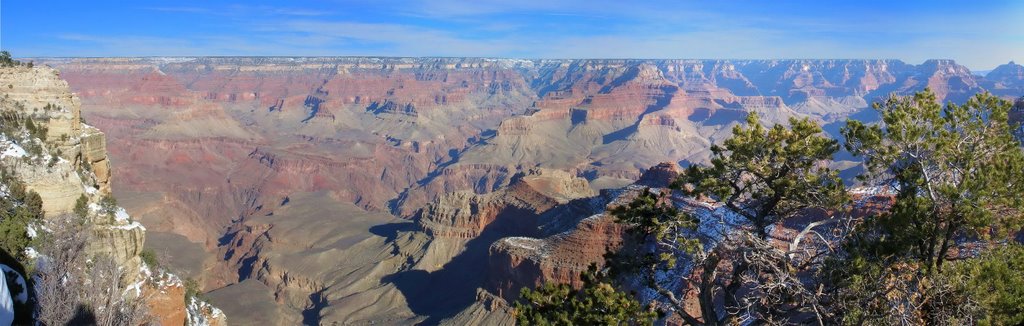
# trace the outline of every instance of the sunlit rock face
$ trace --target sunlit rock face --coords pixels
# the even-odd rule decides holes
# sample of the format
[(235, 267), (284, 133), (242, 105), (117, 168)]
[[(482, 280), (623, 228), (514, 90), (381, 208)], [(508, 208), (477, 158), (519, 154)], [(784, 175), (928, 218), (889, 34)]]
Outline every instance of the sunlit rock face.
[[(605, 208), (588, 200), (611, 201), (616, 190), (636, 182), (656, 187), (680, 165), (707, 162), (710, 145), (721, 142), (752, 111), (768, 123), (786, 123), (790, 117), (810, 117), (834, 133), (844, 118), (873, 119), (868, 104), (889, 95), (932, 89), (941, 101), (960, 101), (984, 89), (1008, 98), (1024, 95), (1012, 64), (981, 78), (950, 60), (931, 60), (917, 66), (896, 60), (521, 60), (473, 58), (236, 58), (131, 58), (41, 59), (35, 62), (56, 67), (80, 99), (85, 121), (105, 132), (107, 156), (87, 137), (76, 153), (118, 197), (127, 210), (146, 224), (151, 245), (176, 254), (171, 263), (203, 282), (214, 300), (221, 299), (228, 315), (243, 313), (243, 323), (279, 322), (510, 322), (502, 304), (518, 287), (544, 281), (577, 282), (573, 275), (618, 241), (612, 220), (593, 217)], [(469, 281), (436, 297), (433, 288), (410, 284), (445, 278)], [(232, 304), (228, 298), (241, 294), (252, 302)], [(59, 129), (88, 130), (71, 120)], [(663, 162), (671, 162), (643, 178), (644, 171)], [(543, 252), (558, 253), (556, 260), (537, 259)], [(76, 196), (71, 189), (52, 192), (70, 198)], [(553, 239), (548, 230), (573, 231)], [(266, 307), (253, 315), (247, 306)]]
[[(105, 132), (82, 122), (80, 101), (56, 69), (37, 65), (31, 69), (25, 66), (0, 67), (0, 109), (5, 115), (10, 114), (31, 121), (36, 128), (48, 130), (44, 139), (35, 138), (32, 134), (4, 135), (0, 139), (4, 154), (0, 156), (0, 165), (25, 184), (26, 188), (39, 194), (45, 219), (54, 219), (61, 215), (76, 214), (90, 234), (84, 250), (90, 255), (110, 257), (123, 273), (120, 286), (125, 291), (119, 295), (131, 297), (140, 296), (149, 307), (153, 318), (165, 324), (181, 324), (187, 315), (182, 284), (178, 277), (169, 273), (154, 270), (157, 266), (146, 266), (140, 257), (146, 238), (146, 228), (121, 208), (112, 206), (113, 212), (102, 211), (100, 203), (111, 194), (111, 183), (113, 174), (108, 157)], [(8, 136), (21, 138), (16, 141), (22, 145), (39, 144), (39, 153), (27, 152)], [(35, 224), (27, 232), (35, 237), (47, 228)], [(84, 212), (74, 212), (80, 200), (84, 200)], [(48, 241), (63, 241), (57, 237)], [(210, 307), (211, 312), (220, 310)]]

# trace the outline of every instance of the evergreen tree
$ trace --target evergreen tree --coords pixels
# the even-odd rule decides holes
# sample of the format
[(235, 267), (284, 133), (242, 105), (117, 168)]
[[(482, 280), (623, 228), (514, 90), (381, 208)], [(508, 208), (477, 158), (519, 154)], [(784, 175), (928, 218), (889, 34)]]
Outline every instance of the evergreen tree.
[(4, 50), (6, 51), (0, 51), (0, 66), (7, 67), (14, 66), (19, 64), (17, 61), (13, 60), (11, 55), (8, 51)]
[(84, 218), (88, 216), (89, 209), (88, 206), (88, 198), (83, 193), (77, 200), (73, 210), (73, 212), (76, 216), (80, 218)]
[(977, 258), (955, 263), (952, 268), (954, 275), (961, 277), (966, 281), (962, 286), (963, 290), (977, 300), (980, 307), (978, 325), (1024, 325), (1024, 271), (1024, 245), (1016, 244), (1011, 244), (1004, 247), (998, 248)]
[(629, 294), (615, 289), (605, 273), (598, 272), (595, 265), (582, 275), (584, 283), (581, 289), (575, 290), (567, 284), (559, 284), (547, 283), (534, 290), (523, 288), (521, 292), (521, 300), (515, 303), (515, 315), (518, 323), (522, 325), (652, 325), (658, 314), (640, 303)]
[(831, 301), (839, 322), (854, 324), (887, 324), (896, 323), (929, 324), (974, 323), (980, 312), (986, 311), (984, 296), (977, 295), (989, 291), (978, 281), (979, 274), (943, 272), (944, 261), (971, 258), (968, 251), (954, 250), (959, 243), (1004, 239), (1009, 232), (1019, 230), (1022, 220), (1020, 194), (1024, 185), (1024, 154), (1012, 132), (1017, 127), (1009, 122), (1011, 103), (986, 93), (976, 95), (962, 105), (952, 104), (940, 105), (929, 89), (911, 96), (894, 97), (873, 106), (881, 114), (882, 124), (868, 125), (858, 121), (848, 121), (842, 132), (846, 139), (845, 147), (852, 153), (864, 158), (865, 171), (861, 180), (891, 185), (895, 191), (895, 202), (883, 213), (867, 217), (833, 258), (822, 275), (833, 288)]
[[(611, 257), (609, 264), (617, 271), (640, 276), (645, 285), (659, 293), (689, 325), (720, 325), (736, 323), (745, 318), (762, 321), (811, 322), (807, 318), (821, 320), (820, 304), (812, 290), (796, 274), (817, 265), (817, 260), (797, 263), (790, 254), (775, 247), (771, 242), (768, 227), (787, 220), (810, 208), (836, 208), (846, 202), (846, 192), (837, 172), (827, 167), (839, 144), (822, 134), (821, 127), (807, 119), (791, 119), (788, 125), (762, 126), (756, 114), (749, 114), (746, 126), (736, 126), (731, 137), (721, 146), (712, 146), (711, 166), (691, 166), (673, 186), (689, 196), (711, 198), (747, 221), (744, 225), (701, 231), (696, 218), (681, 213), (671, 205), (666, 193), (656, 194), (645, 190), (629, 205), (611, 211), (633, 236), (620, 253)], [(697, 297), (700, 307), (698, 316), (687, 313), (686, 297)], [(692, 271), (681, 276), (675, 266), (682, 260), (692, 265)], [(683, 284), (683, 293), (677, 293), (676, 284)], [(700, 232), (720, 232), (724, 234), (704, 234)], [(808, 229), (821, 224), (811, 224)]]
[(845, 147), (852, 153), (863, 158), (866, 172), (861, 179), (893, 185), (897, 191), (896, 202), (888, 212), (869, 221), (879, 234), (875, 252), (882, 255), (904, 254), (921, 262), (926, 274), (941, 269), (958, 237), (1000, 237), (1020, 227), (1022, 220), (1021, 208), (1024, 203), (1024, 154), (1008, 120), (1011, 103), (987, 93), (978, 94), (962, 105), (950, 103), (944, 107), (937, 103), (935, 96), (929, 89), (909, 97), (892, 97), (883, 103), (873, 105), (882, 117), (882, 125), (869, 125), (853, 120), (848, 121), (842, 132), (846, 139)]
[(846, 199), (844, 186), (836, 171), (826, 167), (839, 148), (838, 142), (823, 134), (820, 126), (806, 118), (802, 119), (790, 118), (789, 127), (778, 124), (769, 129), (762, 126), (756, 114), (750, 113), (746, 121), (747, 127), (735, 126), (732, 137), (724, 141), (724, 146), (711, 146), (712, 156), (710, 167), (692, 165), (681, 177), (677, 185), (690, 185), (683, 191), (692, 196), (706, 195), (716, 199), (753, 224), (755, 233), (762, 238), (767, 238), (766, 228), (806, 208), (815, 207), (830, 208), (840, 206)]
[(27, 226), (43, 219), (42, 201), (38, 193), (27, 189), (23, 182), (14, 177), (12, 173), (4, 168), (0, 168), (0, 185), (8, 190), (9, 196), (0, 196), (0, 248), (16, 257), (21, 258), (25, 249), (30, 243), (32, 239), (28, 237)]

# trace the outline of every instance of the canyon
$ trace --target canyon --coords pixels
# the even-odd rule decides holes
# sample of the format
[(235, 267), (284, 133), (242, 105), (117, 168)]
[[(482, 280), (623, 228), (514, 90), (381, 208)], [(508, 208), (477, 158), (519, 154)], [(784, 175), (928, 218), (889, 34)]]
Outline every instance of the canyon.
[[(844, 119), (875, 120), (869, 104), (891, 94), (906, 94), (930, 87), (942, 101), (960, 102), (983, 90), (1009, 99), (1024, 96), (1024, 67), (1011, 62), (981, 77), (951, 60), (929, 60), (917, 66), (897, 60), (530, 60), (473, 58), (273, 57), (148, 57), (144, 58), (35, 58), (35, 64), (55, 67), (81, 103), (81, 117), (106, 135), (105, 155), (85, 154), (99, 178), (101, 191), (113, 191), (121, 205), (147, 228), (145, 243), (183, 276), (199, 280), (211, 301), (234, 322), (245, 324), (414, 323), (511, 324), (508, 303), (517, 297), (519, 288), (549, 281), (579, 284), (578, 274), (621, 241), (622, 231), (604, 211), (643, 187), (665, 188), (681, 166), (708, 161), (710, 146), (723, 140), (752, 111), (766, 123), (787, 123), (789, 118), (809, 117), (835, 136)], [(846, 155), (835, 166), (853, 174), (859, 166)], [(107, 180), (108, 163), (118, 177)]]
[[(32, 120), (32, 127), (4, 125), (4, 132), (0, 137), (0, 168), (24, 185), (25, 189), (38, 194), (43, 214), (42, 221), (31, 222), (24, 231), (31, 238), (37, 238), (31, 245), (38, 247), (43, 245), (43, 234), (51, 232), (47, 223), (72, 214), (90, 235), (83, 252), (91, 257), (109, 257), (119, 270), (119, 286), (108, 290), (123, 296), (141, 300), (149, 309), (154, 322), (164, 324), (183, 324), (187, 318), (196, 322), (213, 325), (226, 325), (226, 320), (219, 310), (204, 303), (205, 308), (200, 311), (198, 302), (190, 306), (186, 301), (185, 286), (179, 277), (156, 266), (150, 266), (141, 258), (146, 238), (146, 228), (120, 207), (105, 202), (111, 194), (111, 182), (117, 178), (111, 167), (106, 145), (108, 137), (101, 130), (82, 122), (80, 98), (71, 92), (67, 82), (53, 68), (13, 65), (0, 66), (0, 110), (5, 116), (4, 124), (23, 119), (26, 125)], [(52, 261), (31, 247), (26, 247), (24, 255), (38, 270)], [(0, 195), (10, 200), (10, 190), (6, 180)], [(39, 134), (21, 130), (47, 130)], [(35, 277), (36, 286), (41, 282), (38, 275), (25, 275)], [(5, 251), (4, 255), (20, 255)], [(63, 275), (67, 280), (75, 276)]]

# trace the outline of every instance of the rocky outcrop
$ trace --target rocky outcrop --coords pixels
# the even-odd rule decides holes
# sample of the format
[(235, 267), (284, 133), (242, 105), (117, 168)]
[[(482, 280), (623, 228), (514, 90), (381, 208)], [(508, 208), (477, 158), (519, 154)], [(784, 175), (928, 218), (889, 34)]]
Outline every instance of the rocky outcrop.
[(107, 194), (111, 193), (111, 171), (106, 149), (106, 136), (98, 129), (87, 125), (83, 125), (84, 128), (80, 142), (81, 150), (81, 164), (88, 165), (88, 170), (92, 171), (95, 178), (96, 184), (101, 192)]
[[(390, 100), (386, 100), (382, 102), (374, 102), (369, 105), (366, 110), (374, 114), (388, 113), (397, 114), (401, 114), (415, 117), (418, 116), (418, 111), (413, 103), (399, 104)], [(447, 103), (447, 99), (442, 102)]]
[(226, 315), (219, 309), (213, 306), (208, 303), (193, 297), (189, 302), (186, 309), (187, 313), (187, 321), (186, 325), (198, 325), (221, 326), (227, 326), (228, 324)]
[[(606, 210), (616, 206), (626, 204), (644, 187), (664, 189), (680, 175), (677, 165), (673, 163), (662, 163), (646, 171), (635, 185), (625, 190), (606, 191), (586, 202), (561, 207), (554, 210), (543, 229), (543, 237), (507, 237), (496, 242), (489, 247), (487, 289), (510, 302), (518, 298), (520, 288), (538, 286), (546, 282), (569, 284), (577, 287), (582, 285), (581, 274), (592, 264), (603, 266), (605, 254), (614, 251), (621, 246), (625, 230)], [(580, 214), (594, 213), (581, 219)], [(578, 206), (570, 211), (571, 206)]]
[(533, 234), (538, 224), (537, 216), (557, 205), (566, 203), (571, 200), (595, 195), (584, 178), (576, 178), (562, 171), (532, 170), (513, 177), (513, 181), (502, 190), (482, 195), (465, 192), (459, 192), (443, 195), (422, 209), (417, 215), (417, 221), (424, 231), (434, 237), (470, 239), (477, 237), (487, 228), (499, 228), (501, 233), (510, 234)]
[(614, 250), (621, 245), (624, 229), (605, 213), (582, 219), (573, 229), (542, 239), (523, 237), (513, 237), (503, 238), (491, 246), (488, 261), (489, 280), (486, 288), (509, 302), (516, 300), (522, 287), (535, 287), (547, 282), (570, 284), (577, 287), (583, 285), (580, 276), (591, 264), (603, 265), (604, 255), (609, 251)]
[[(45, 139), (34, 138), (37, 134), (15, 131), (0, 137), (3, 148), (14, 147), (20, 150), (16, 155), (0, 155), (0, 163), (31, 190), (40, 195), (46, 219), (65, 214), (80, 214), (91, 235), (85, 249), (88, 254), (110, 257), (124, 273), (121, 281), (126, 289), (125, 294), (143, 297), (151, 307), (157, 307), (155, 317), (163, 322), (172, 324), (184, 322), (184, 301), (181, 283), (175, 276), (161, 272), (154, 276), (139, 256), (142, 252), (146, 230), (139, 222), (133, 221), (123, 208), (113, 206), (105, 199), (111, 196), (111, 171), (106, 149), (106, 139), (104, 133), (81, 122), (79, 99), (70, 92), (67, 84), (53, 68), (0, 67), (0, 82), (9, 86), (0, 88), (0, 110), (30, 119), (37, 130), (47, 130)], [(34, 150), (25, 151), (21, 146), (36, 146)]]
[(660, 188), (668, 188), (679, 176), (681, 172), (677, 164), (669, 162), (663, 162), (647, 170), (639, 179), (636, 183), (638, 185)]
[[(116, 188), (123, 201), (154, 232), (179, 235), (207, 251), (192, 260), (209, 288), (227, 286), (222, 296), (235, 295), (234, 288), (267, 295), (284, 317), (269, 320), (300, 322), (305, 313), (336, 321), (418, 322), (431, 300), (416, 300), (419, 292), (388, 287), (353, 286), (392, 269), (447, 277), (445, 264), (472, 261), (486, 267), (489, 239), (474, 241), (483, 235), (549, 237), (548, 229), (570, 230), (579, 223), (550, 215), (582, 197), (595, 196), (573, 184), (530, 182), (530, 170), (561, 171), (595, 189), (614, 189), (641, 179), (646, 168), (662, 162), (705, 162), (709, 146), (729, 136), (730, 128), (754, 111), (767, 123), (784, 123), (791, 117), (806, 117), (827, 124), (867, 110), (870, 102), (892, 93), (904, 94), (930, 87), (944, 100), (959, 101), (971, 93), (997, 86), (947, 59), (914, 65), (895, 60), (523, 60), (466, 58), (221, 58), (120, 58), (42, 59), (35, 62), (60, 67), (74, 90), (81, 96), (87, 120), (107, 133), (109, 157), (97, 155), (99, 139), (64, 145), (64, 159), (91, 167), (101, 193)], [(357, 222), (347, 217), (389, 213), (416, 221), (416, 231), (401, 232), (410, 243), (394, 251), (370, 245), (373, 255), (359, 255), (346, 248), (330, 251), (351, 261), (322, 257), (337, 240), (324, 234), (324, 242), (297, 246), (282, 234), (302, 234), (281, 228), (283, 209), (308, 205), (350, 204), (362, 211), (341, 217), (320, 215), (319, 229), (345, 229)], [(534, 262), (518, 251), (505, 262), (537, 267), (543, 276), (559, 280), (569, 273), (545, 271), (553, 266)], [(385, 294), (396, 303), (370, 308), (355, 299)], [(998, 94), (1007, 97), (1024, 95), (1010, 85), (1011, 73)], [(357, 265), (364, 269), (345, 278), (330, 273)], [(573, 216), (594, 214), (575, 202)], [(640, 183), (664, 187), (664, 176)], [(107, 162), (114, 162), (119, 175), (111, 180)], [(391, 234), (365, 241), (401, 241)], [(533, 284), (537, 279), (524, 276), (514, 284)], [(302, 266), (283, 255), (304, 256)], [(317, 193), (312, 204), (299, 195)], [(150, 243), (156, 247), (177, 248), (173, 244)], [(461, 256), (470, 246), (479, 252)], [(77, 198), (70, 188), (64, 198)], [(492, 289), (515, 287), (501, 283)]]
[(1012, 61), (1006, 64), (998, 66), (986, 75), (983, 82), (984, 87), (995, 94), (1006, 96), (1019, 96), (1024, 95), (1024, 66)]
[(87, 187), (91, 187), (68, 161), (62, 161), (51, 167), (42, 162), (11, 161), (10, 165), (16, 172), (19, 178), (25, 183), (27, 188), (38, 193), (43, 201), (43, 210), (48, 217), (72, 212), (79, 197), (85, 194)]
[(151, 281), (141, 287), (142, 296), (148, 298), (147, 305), (159, 324), (164, 325), (184, 325), (189, 312), (186, 310), (185, 289), (181, 281), (174, 274), (162, 273), (151, 274), (153, 273), (147, 269), (143, 273), (150, 273), (149, 278)]

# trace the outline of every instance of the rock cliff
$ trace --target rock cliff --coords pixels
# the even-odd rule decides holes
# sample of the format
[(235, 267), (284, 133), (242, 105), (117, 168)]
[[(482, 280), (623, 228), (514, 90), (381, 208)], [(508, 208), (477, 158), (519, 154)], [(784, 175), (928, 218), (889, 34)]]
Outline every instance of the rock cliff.
[[(0, 88), (0, 110), (11, 117), (24, 118), (28, 133), (7, 128), (0, 141), (4, 154), (0, 156), (0, 164), (24, 184), (26, 188), (39, 194), (45, 219), (51, 219), (63, 214), (73, 214), (84, 220), (91, 235), (85, 252), (110, 257), (125, 274), (121, 282), (123, 287), (136, 290), (135, 295), (143, 295), (155, 313), (155, 318), (166, 324), (182, 324), (186, 312), (181, 282), (172, 274), (151, 272), (140, 257), (145, 241), (146, 228), (130, 217), (123, 208), (113, 206), (111, 199), (111, 170), (107, 155), (105, 134), (97, 129), (82, 122), (79, 99), (70, 89), (57, 70), (46, 67), (0, 67), (0, 83), (6, 86)], [(125, 295), (134, 295), (128, 290)]]
[[(598, 215), (622, 187), (635, 183), (652, 186), (661, 179), (643, 171), (659, 163), (683, 164), (706, 161), (710, 145), (720, 142), (751, 111), (768, 123), (784, 123), (791, 117), (809, 117), (832, 131), (846, 117), (870, 119), (869, 103), (892, 93), (904, 94), (930, 87), (942, 101), (958, 101), (975, 92), (988, 89), (1004, 97), (1024, 95), (1012, 64), (983, 78), (950, 60), (931, 60), (917, 66), (896, 60), (524, 60), (473, 58), (47, 58), (35, 62), (58, 67), (80, 99), (85, 120), (105, 131), (107, 156), (102, 154), (103, 135), (69, 119), (55, 129), (93, 135), (61, 146), (70, 167), (85, 166), (95, 174), (96, 191), (114, 190), (127, 210), (146, 224), (151, 247), (181, 255), (172, 263), (196, 277), (229, 312), (245, 312), (244, 305), (266, 307), (242, 322), (435, 322), (508, 321), (501, 304), (518, 287), (548, 280), (573, 282), (569, 274), (594, 260), (597, 247), (615, 245), (614, 228)], [(49, 189), (51, 209), (67, 209), (84, 189)], [(466, 285), (427, 287), (414, 284), (443, 279), (466, 280)], [(50, 114), (67, 118), (76, 97), (67, 95), (60, 106), (69, 112)], [(559, 252), (563, 260), (541, 260), (544, 252)], [(237, 295), (248, 298), (244, 304), (231, 302)], [(109, 178), (112, 161), (118, 177)]]

